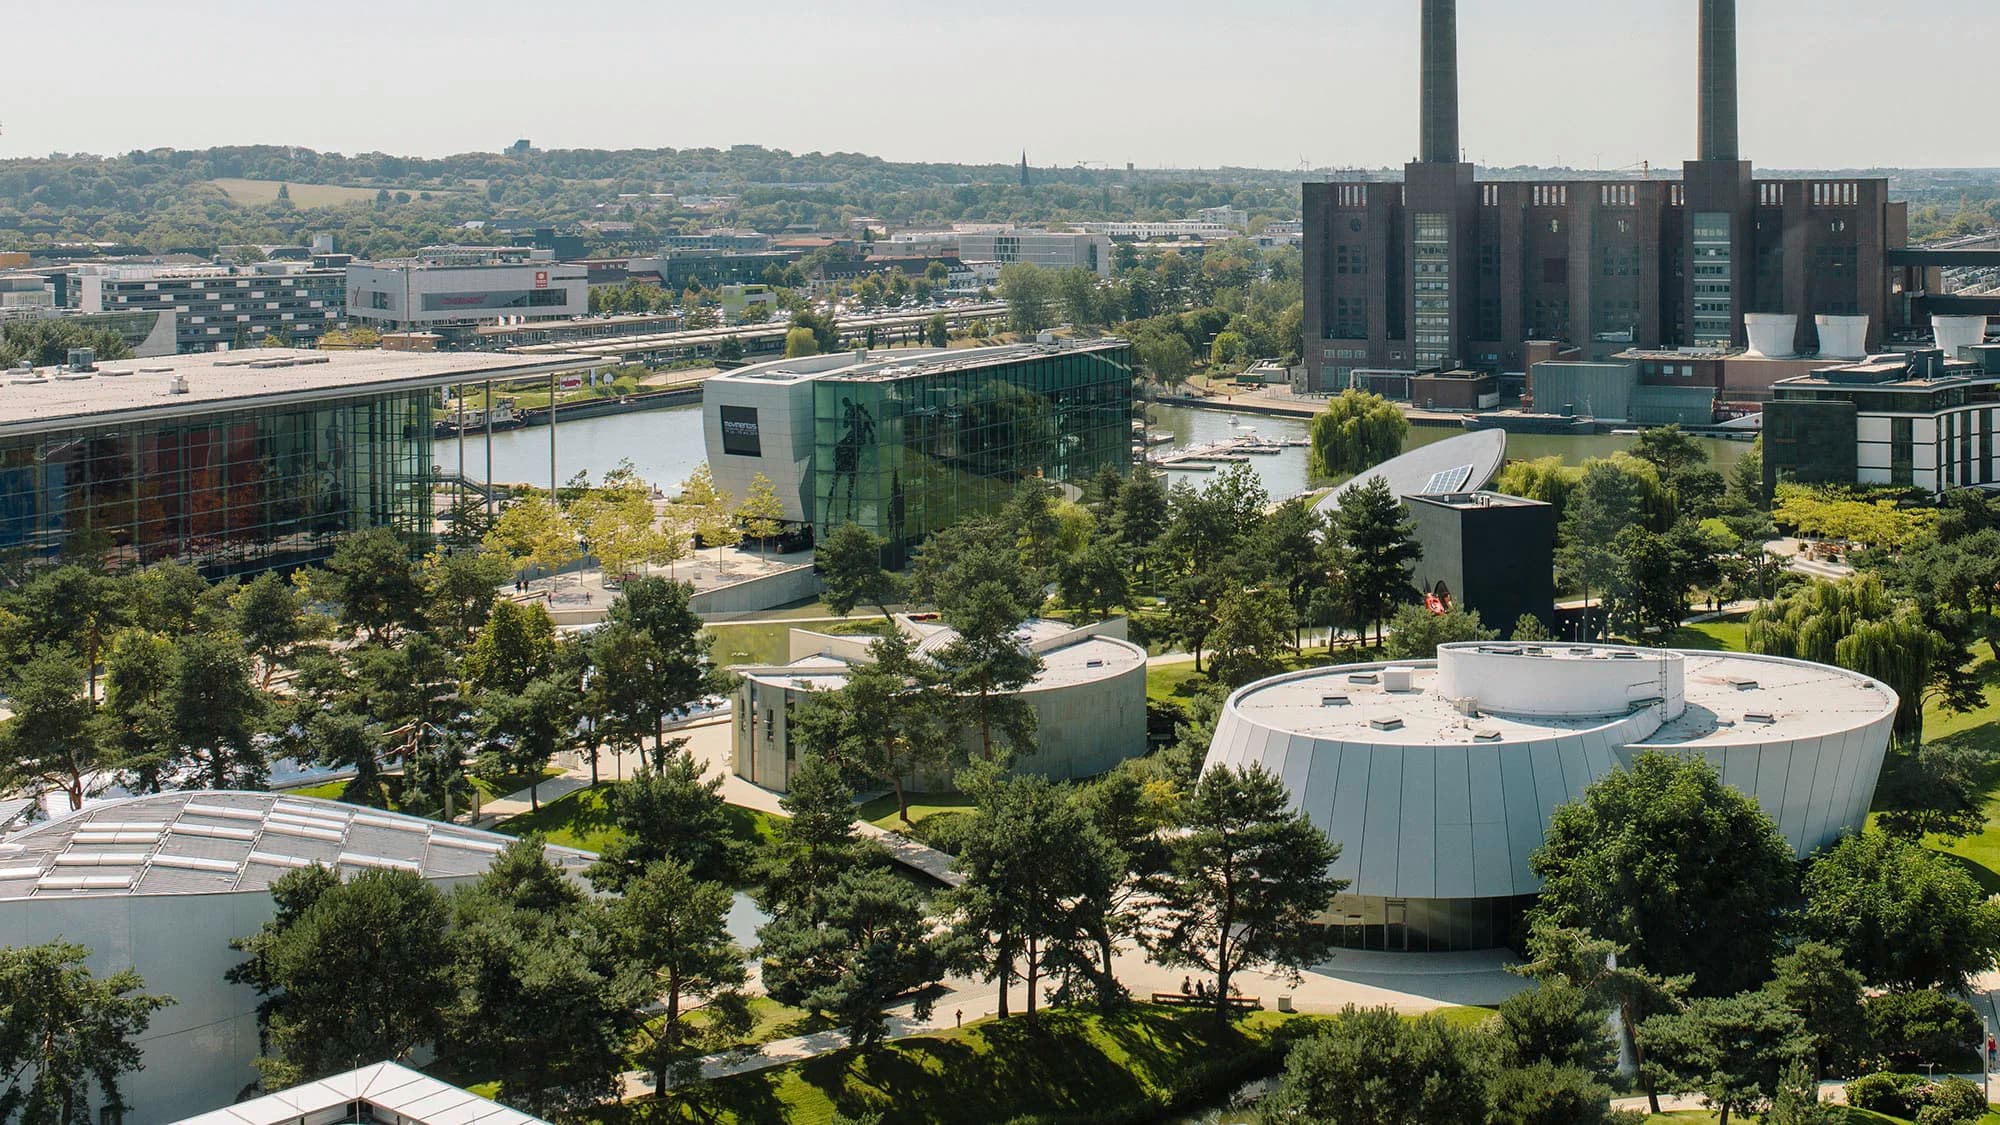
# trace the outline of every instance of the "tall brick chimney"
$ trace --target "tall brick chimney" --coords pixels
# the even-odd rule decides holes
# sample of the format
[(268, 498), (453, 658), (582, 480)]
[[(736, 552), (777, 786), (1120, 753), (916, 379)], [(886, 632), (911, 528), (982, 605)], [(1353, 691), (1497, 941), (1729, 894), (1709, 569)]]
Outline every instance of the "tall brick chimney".
[(1459, 111), (1455, 0), (1422, 0), (1421, 129), (1420, 162), (1436, 164), (1457, 164), (1461, 158), (1458, 115)]

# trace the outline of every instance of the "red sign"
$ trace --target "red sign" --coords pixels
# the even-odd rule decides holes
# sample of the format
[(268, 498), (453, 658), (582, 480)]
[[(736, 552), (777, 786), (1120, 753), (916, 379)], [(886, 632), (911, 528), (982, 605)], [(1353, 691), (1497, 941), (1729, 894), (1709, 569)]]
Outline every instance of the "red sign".
[(545, 289), (548, 287), (549, 277), (548, 271), (535, 271), (535, 288), (540, 289)]

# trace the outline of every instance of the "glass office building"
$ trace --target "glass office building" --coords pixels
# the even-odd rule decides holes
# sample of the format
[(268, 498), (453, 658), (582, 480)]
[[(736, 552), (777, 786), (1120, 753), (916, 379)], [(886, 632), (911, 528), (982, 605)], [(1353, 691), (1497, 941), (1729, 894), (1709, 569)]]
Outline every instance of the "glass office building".
[(910, 550), (957, 519), (998, 512), (1018, 482), (1032, 476), (1078, 485), (1107, 466), (1123, 471), (1130, 463), (1134, 392), (1131, 347), (1121, 340), (1094, 344), (991, 349), (904, 365), (872, 365), (852, 373), (828, 372), (812, 380), (812, 502), (820, 535), (850, 520), (887, 541), (890, 566), (904, 566)]
[(178, 558), (214, 577), (296, 565), (328, 555), (336, 535), (373, 527), (389, 527), (414, 540), (429, 532), (433, 392), (419, 390), (332, 400), (290, 408), (247, 410), (137, 424), (92, 426), (0, 440), (0, 549), (17, 556), (55, 557), (78, 532), (96, 532), (117, 558), (144, 563)]

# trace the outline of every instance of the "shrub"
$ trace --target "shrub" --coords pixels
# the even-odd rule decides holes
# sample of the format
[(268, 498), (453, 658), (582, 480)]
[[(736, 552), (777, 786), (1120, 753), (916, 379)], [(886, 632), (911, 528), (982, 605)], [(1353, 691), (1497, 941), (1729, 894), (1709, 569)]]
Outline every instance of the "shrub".
[(1931, 989), (1900, 993), (1888, 993), (1869, 998), (1865, 1003), (1866, 1022), (1875, 1050), (1895, 1066), (1909, 1071), (1924, 1062), (1948, 1064), (1966, 1054), (1982, 1039), (1983, 1025), (1974, 1010), (1965, 1002)]
[(973, 818), (973, 814), (957, 812), (938, 812), (922, 819), (908, 829), (907, 834), (929, 847), (956, 856), (961, 850), (966, 833), (970, 829)]
[(1923, 1107), (1917, 1117), (1918, 1125), (1969, 1125), (1982, 1119), (1987, 1111), (1986, 1099), (1979, 1085), (1962, 1078), (1950, 1077), (1921, 1089)]
[(1901, 1117), (1910, 1117), (1919, 1104), (1917, 1091), (1926, 1084), (1922, 1076), (1910, 1074), (1883, 1072), (1863, 1076), (1848, 1083), (1845, 1088), (1847, 1103), (1855, 1108)]

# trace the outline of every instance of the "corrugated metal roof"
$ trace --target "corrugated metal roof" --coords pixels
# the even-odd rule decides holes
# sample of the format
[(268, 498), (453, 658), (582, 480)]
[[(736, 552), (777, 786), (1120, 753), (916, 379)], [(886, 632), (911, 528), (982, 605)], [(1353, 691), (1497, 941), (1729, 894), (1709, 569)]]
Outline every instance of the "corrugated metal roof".
[[(372, 869), (409, 870), (429, 879), (471, 876), (483, 872), (512, 838), (450, 824), (316, 799), (246, 791), (184, 791), (107, 802), (15, 834), (0, 844), (0, 900), (41, 896), (107, 894), (161, 895), (260, 891), (289, 871), (316, 863), (350, 872)], [(551, 847), (550, 855), (561, 866), (580, 868), (590, 860), (584, 853)]]

